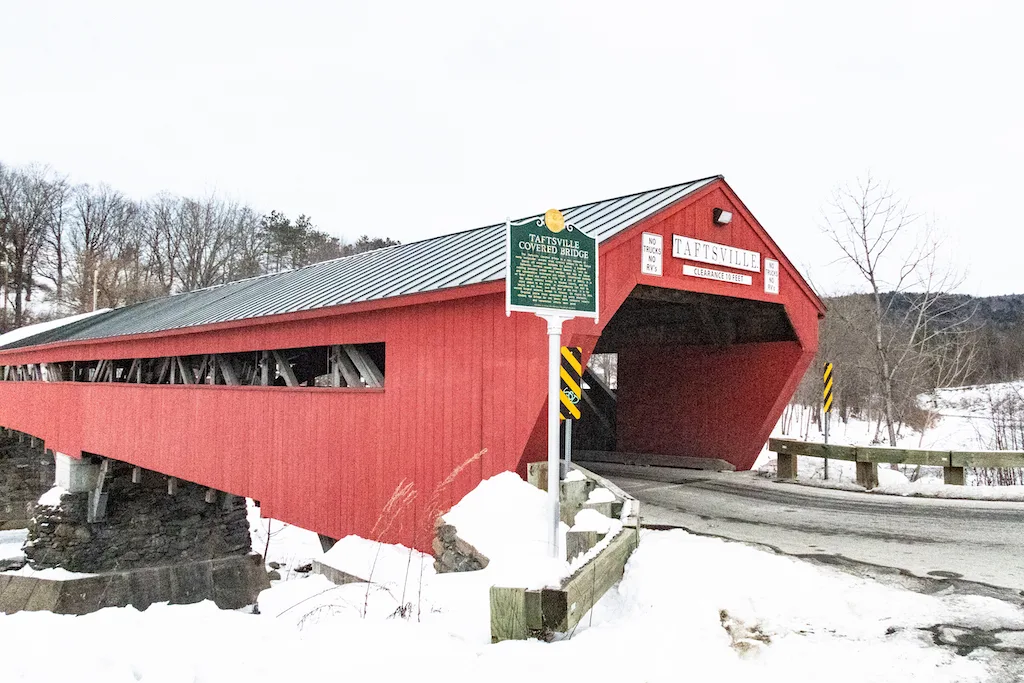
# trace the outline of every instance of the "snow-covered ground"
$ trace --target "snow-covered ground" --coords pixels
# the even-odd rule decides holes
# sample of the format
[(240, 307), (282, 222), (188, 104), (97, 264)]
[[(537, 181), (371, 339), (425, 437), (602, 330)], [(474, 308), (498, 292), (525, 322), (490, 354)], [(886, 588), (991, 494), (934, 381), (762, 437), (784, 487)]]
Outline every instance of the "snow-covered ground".
[[(132, 608), (110, 609), (80, 617), (26, 612), (0, 617), (0, 681), (207, 683), (334, 680), (450, 681), (453, 677), (489, 681), (747, 681), (1011, 681), (1024, 674), (1024, 665), (990, 648), (956, 648), (935, 643), (984, 630), (989, 638), (1009, 646), (1024, 633), (1024, 611), (1017, 605), (975, 596), (918, 594), (737, 543), (672, 531), (645, 533), (621, 580), (571, 634), (552, 643), (533, 641), (489, 644), (489, 589), (496, 575), (519, 572), (520, 559), (495, 548), (489, 571), (436, 575), (429, 555), (349, 537), (334, 547), (334, 561), (372, 564), (375, 583), (335, 586), (319, 576), (287, 573), (259, 598), (259, 614), (219, 610), (210, 603), (182, 606), (155, 605), (142, 613)], [(291, 564), (319, 554), (315, 535), (288, 528), (271, 537), (271, 557)], [(462, 511), (494, 517), (496, 506), (487, 513), (483, 498)], [(42, 634), (79, 634), (57, 641)], [(512, 490), (508, 475), (502, 475), (505, 494)], [(536, 509), (523, 511), (524, 522), (536, 514)], [(101, 641), (83, 634), (103, 634)]]
[[(903, 448), (978, 451), (994, 449), (996, 443), (993, 405), (1002, 400), (1024, 395), (1024, 382), (1006, 383), (938, 390), (934, 395), (921, 395), (918, 402), (932, 414), (927, 427), (922, 431), (904, 426), (898, 435), (898, 446)], [(943, 471), (941, 467), (900, 466), (897, 471), (883, 465), (878, 467), (880, 484), (873, 492), (889, 495), (1024, 501), (1024, 486), (951, 486), (942, 483)], [(798, 460), (799, 478), (810, 485), (862, 490), (856, 484), (855, 463), (830, 460), (828, 482), (824, 477), (824, 459), (804, 457)], [(884, 432), (877, 421), (852, 417), (844, 421), (833, 415), (830, 433), (830, 443), (857, 445), (885, 445)], [(794, 438), (815, 442), (825, 440), (820, 426), (814, 423), (810, 407), (794, 406), (791, 414), (782, 416), (771, 436)], [(775, 456), (765, 445), (753, 468), (766, 476), (775, 476)], [(975, 483), (968, 472), (968, 484)]]
[(23, 563), (25, 556), (22, 551), (22, 547), (27, 537), (27, 530), (21, 529), (13, 530), (0, 530), (0, 570)]
[[(629, 563), (623, 581), (606, 595), (572, 636), (552, 644), (536, 641), (489, 644), (487, 585), (477, 573), (425, 577), (422, 596), (410, 595), (412, 607), (401, 613), (397, 595), (357, 584), (335, 587), (321, 577), (280, 582), (260, 597), (260, 615), (221, 611), (210, 603), (186, 606), (156, 605), (141, 613), (131, 608), (105, 610), (82, 618), (31, 612), (0, 617), (0, 681), (116, 683), (142, 681), (205, 683), (314, 680), (343, 676), (350, 680), (448, 681), (453, 677), (492, 681), (640, 681), (714, 680), (719, 681), (966, 681), (1013, 680), (1010, 661), (986, 648), (960, 655), (935, 643), (932, 628), (940, 624), (971, 629), (1024, 629), (1022, 608), (988, 598), (919, 595), (734, 543), (672, 531), (647, 533)], [(103, 634), (103, 645), (88, 637), (66, 637), (57, 643), (45, 633)]]

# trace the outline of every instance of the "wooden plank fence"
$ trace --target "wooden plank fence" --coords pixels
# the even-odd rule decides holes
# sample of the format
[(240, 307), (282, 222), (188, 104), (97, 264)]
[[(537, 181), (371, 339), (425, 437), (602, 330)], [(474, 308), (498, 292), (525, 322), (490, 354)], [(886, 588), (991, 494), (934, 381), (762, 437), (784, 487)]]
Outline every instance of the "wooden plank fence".
[(878, 485), (877, 464), (902, 464), (940, 466), (944, 467), (944, 480), (946, 484), (965, 485), (964, 467), (993, 468), (1013, 468), (1024, 467), (1024, 451), (966, 451), (909, 449), (880, 446), (862, 446), (836, 445), (777, 438), (770, 438), (769, 450), (777, 454), (777, 479), (795, 479), (797, 475), (797, 456), (818, 457), (857, 462), (857, 482), (866, 488), (873, 488)]

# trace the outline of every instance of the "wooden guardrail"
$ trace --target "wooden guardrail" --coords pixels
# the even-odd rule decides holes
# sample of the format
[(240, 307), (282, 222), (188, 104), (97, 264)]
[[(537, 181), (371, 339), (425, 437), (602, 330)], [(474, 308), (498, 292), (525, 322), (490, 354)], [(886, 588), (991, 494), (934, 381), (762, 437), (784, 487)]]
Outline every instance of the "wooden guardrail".
[[(609, 490), (615, 498), (608, 511), (622, 523), (622, 527), (599, 552), (557, 587), (532, 590), (522, 588), (492, 586), (490, 590), (491, 630), (493, 642), (542, 636), (552, 633), (567, 633), (572, 631), (583, 617), (612, 586), (622, 578), (626, 562), (639, 543), (640, 522), (638, 501), (606, 479), (573, 463), (572, 468), (584, 474), (586, 481), (563, 482), (561, 487), (563, 511), (568, 510), (568, 522), (572, 520), (583, 504), (592, 489), (599, 487)], [(539, 487), (546, 485), (547, 462), (528, 464), (528, 480)], [(573, 489), (575, 484), (585, 484), (579, 490), (585, 493), (580, 498)]]
[(855, 462), (857, 467), (857, 483), (869, 489), (878, 485), (877, 465), (881, 463), (939, 466), (944, 467), (944, 480), (945, 484), (964, 485), (964, 467), (992, 468), (1009, 467), (1024, 467), (1024, 451), (974, 451), (909, 449), (880, 446), (858, 446), (826, 444), (787, 439), (771, 438), (769, 442), (769, 450), (777, 454), (777, 479), (795, 479), (797, 475), (797, 456), (803, 456), (827, 458)]

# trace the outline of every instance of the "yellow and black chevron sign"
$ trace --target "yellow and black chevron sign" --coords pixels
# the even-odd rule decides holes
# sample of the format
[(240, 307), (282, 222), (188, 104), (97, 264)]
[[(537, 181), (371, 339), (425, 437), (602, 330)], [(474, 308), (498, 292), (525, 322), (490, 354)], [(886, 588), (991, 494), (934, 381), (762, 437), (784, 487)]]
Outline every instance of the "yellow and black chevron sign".
[(561, 360), (560, 375), (561, 379), (560, 394), (561, 403), (560, 408), (560, 419), (579, 419), (581, 415), (579, 406), (582, 401), (582, 382), (581, 347), (563, 347), (561, 349)]
[(826, 362), (824, 366), (823, 380), (824, 384), (823, 395), (824, 413), (830, 413), (833, 401), (833, 364)]

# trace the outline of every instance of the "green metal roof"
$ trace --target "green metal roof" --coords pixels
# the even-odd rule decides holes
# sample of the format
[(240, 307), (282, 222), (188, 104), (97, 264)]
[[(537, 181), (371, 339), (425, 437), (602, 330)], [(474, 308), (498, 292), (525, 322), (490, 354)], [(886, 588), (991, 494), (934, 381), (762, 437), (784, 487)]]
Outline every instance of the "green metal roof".
[[(160, 298), (109, 311), (7, 344), (5, 350), (60, 342), (99, 339), (172, 330), (364, 302), (501, 280), (505, 277), (504, 223), (376, 250), (295, 269)], [(601, 242), (608, 239), (721, 177), (717, 176), (564, 209), (566, 220)]]

